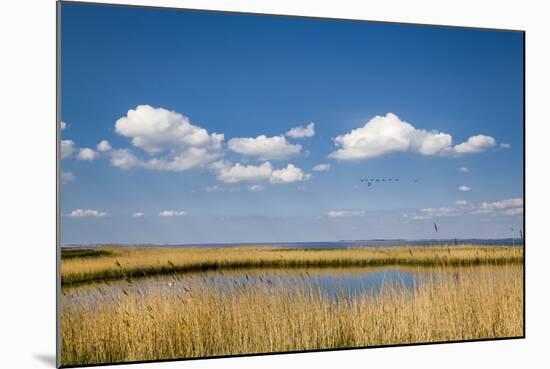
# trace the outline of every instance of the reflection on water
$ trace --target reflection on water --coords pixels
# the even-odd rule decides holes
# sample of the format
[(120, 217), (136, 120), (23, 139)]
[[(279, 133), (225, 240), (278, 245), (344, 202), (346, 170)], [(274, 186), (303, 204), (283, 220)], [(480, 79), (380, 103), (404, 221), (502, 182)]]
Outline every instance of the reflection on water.
[(63, 288), (63, 296), (78, 299), (80, 303), (91, 305), (114, 299), (118, 296), (131, 293), (135, 296), (146, 296), (150, 293), (165, 293), (200, 292), (204, 287), (214, 288), (222, 293), (230, 290), (234, 287), (245, 288), (253, 288), (257, 286), (269, 287), (282, 287), (289, 290), (305, 286), (312, 288), (334, 299), (345, 298), (349, 299), (362, 294), (377, 294), (385, 284), (396, 284), (409, 289), (427, 277), (437, 280), (439, 273), (428, 268), (386, 267), (366, 267), (362, 268), (319, 268), (297, 269), (264, 269), (240, 271), (216, 271), (201, 273), (192, 273), (168, 275), (104, 282), (74, 287)]

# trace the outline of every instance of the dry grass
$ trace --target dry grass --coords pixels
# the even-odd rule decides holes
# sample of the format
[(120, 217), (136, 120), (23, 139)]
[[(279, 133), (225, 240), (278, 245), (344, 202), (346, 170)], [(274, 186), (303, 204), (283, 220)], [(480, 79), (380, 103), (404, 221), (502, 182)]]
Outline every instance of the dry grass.
[[(456, 268), (442, 265), (434, 268), (440, 278), (426, 277), (411, 290), (399, 284), (386, 284), (379, 293), (362, 295), (355, 298), (331, 298), (309, 283), (298, 284), (292, 289), (276, 283), (258, 282), (250, 284), (236, 283), (223, 289), (210, 285), (190, 284), (176, 293), (170, 287), (157, 287), (145, 293), (132, 286), (115, 293), (109, 293), (109, 287), (104, 285), (64, 288), (62, 300), (62, 365), (72, 365), (240, 354), (380, 345), (521, 336), (523, 332), (523, 263), (505, 265), (487, 265)], [(148, 261), (147, 256), (131, 251), (125, 262)], [(81, 297), (92, 289), (99, 290), (92, 302)], [(186, 283), (186, 278), (174, 277), (178, 283)], [(174, 254), (165, 250), (167, 257), (174, 258)], [(296, 252), (296, 256), (304, 256), (303, 252)]]
[(367, 248), (321, 250), (323, 249), (274, 249), (255, 247), (246, 247), (209, 249), (195, 248), (128, 248), (114, 247), (101, 249), (103, 256), (93, 257), (76, 257), (63, 259), (61, 266), (61, 277), (63, 285), (117, 278), (147, 276), (180, 272), (197, 272), (222, 269), (319, 267), (406, 265), (417, 266), (464, 266), (484, 264), (501, 264), (523, 262), (523, 247), (489, 247), (462, 245), (463, 246)]

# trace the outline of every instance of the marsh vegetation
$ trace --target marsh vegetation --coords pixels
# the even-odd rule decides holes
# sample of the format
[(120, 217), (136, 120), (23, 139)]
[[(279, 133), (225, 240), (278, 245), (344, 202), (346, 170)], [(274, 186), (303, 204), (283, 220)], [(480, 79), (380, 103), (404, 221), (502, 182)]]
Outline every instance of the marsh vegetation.
[(68, 258), (61, 264), (61, 277), (63, 285), (128, 277), (144, 277), (153, 275), (218, 270), (266, 268), (280, 268), (284, 269), (310, 267), (351, 267), (403, 265), (414, 266), (465, 266), (487, 264), (505, 264), (523, 262), (523, 247), (499, 247), (463, 245), (454, 246), (401, 247), (375, 248), (323, 249), (307, 249), (248, 247), (216, 248), (207, 249), (201, 248), (170, 248), (108, 247), (92, 250), (100, 257), (87, 257)]
[[(307, 250), (252, 248), (208, 249), (132, 248), (107, 248), (107, 254), (96, 257), (65, 258), (62, 262), (62, 365), (72, 365), (321, 349), (523, 336), (523, 248), (470, 246), (367, 249)], [(338, 281), (351, 280), (361, 280), (361, 287), (321, 283), (328, 278)], [(385, 277), (372, 279), (375, 274)]]

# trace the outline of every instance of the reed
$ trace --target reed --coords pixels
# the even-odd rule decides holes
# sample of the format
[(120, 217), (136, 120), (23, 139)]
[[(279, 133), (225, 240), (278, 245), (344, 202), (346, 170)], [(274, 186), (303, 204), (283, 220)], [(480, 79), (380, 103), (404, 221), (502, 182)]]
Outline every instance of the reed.
[(464, 266), (488, 264), (499, 265), (523, 262), (523, 247), (492, 247), (465, 245), (457, 246), (444, 246), (373, 248), (332, 249), (282, 249), (259, 247), (211, 248), (141, 248), (109, 247), (96, 250), (102, 255), (91, 257), (75, 257), (63, 259), (61, 265), (61, 279), (63, 285), (82, 283), (121, 278), (170, 274), (176, 272), (202, 272), (210, 270), (265, 268), (341, 267), (352, 267), (400, 265), (419, 266)]
[[(223, 288), (193, 282), (174, 274), (174, 283), (183, 284), (176, 292), (168, 286), (149, 289), (147, 293), (135, 287), (129, 278), (127, 289), (115, 290), (104, 284), (63, 289), (61, 323), (62, 346), (61, 353), (62, 365), (75, 365), (242, 354), (382, 345), (523, 336), (523, 266), (519, 264), (452, 267), (441, 265), (434, 268), (440, 277), (424, 277), (410, 289), (399, 283), (388, 283), (377, 293), (359, 295), (352, 298), (342, 296), (335, 298), (327, 295), (310, 283), (297, 283), (292, 289), (277, 283), (262, 281), (246, 284), (237, 282)], [(90, 300), (90, 290), (96, 290), (94, 297)]]

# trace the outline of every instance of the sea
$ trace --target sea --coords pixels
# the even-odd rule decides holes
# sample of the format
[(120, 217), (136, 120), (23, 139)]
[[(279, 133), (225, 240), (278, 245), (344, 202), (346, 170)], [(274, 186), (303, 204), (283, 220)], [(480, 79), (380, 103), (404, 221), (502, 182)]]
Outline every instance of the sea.
[[(381, 239), (359, 240), (322, 241), (300, 242), (268, 242), (240, 243), (200, 243), (178, 244), (116, 244), (116, 246), (127, 247), (150, 247), (213, 248), (240, 247), (247, 246), (277, 248), (306, 249), (334, 249), (357, 248), (391, 247), (402, 246), (410, 247), (421, 246), (448, 246), (468, 244), (468, 245), (487, 246), (524, 246), (523, 239), (517, 238), (481, 239), (471, 238), (473, 239), (418, 239), (414, 240), (400, 239)], [(106, 246), (113, 246), (113, 244), (69, 244), (61, 246), (64, 248), (84, 248), (88, 249)]]

